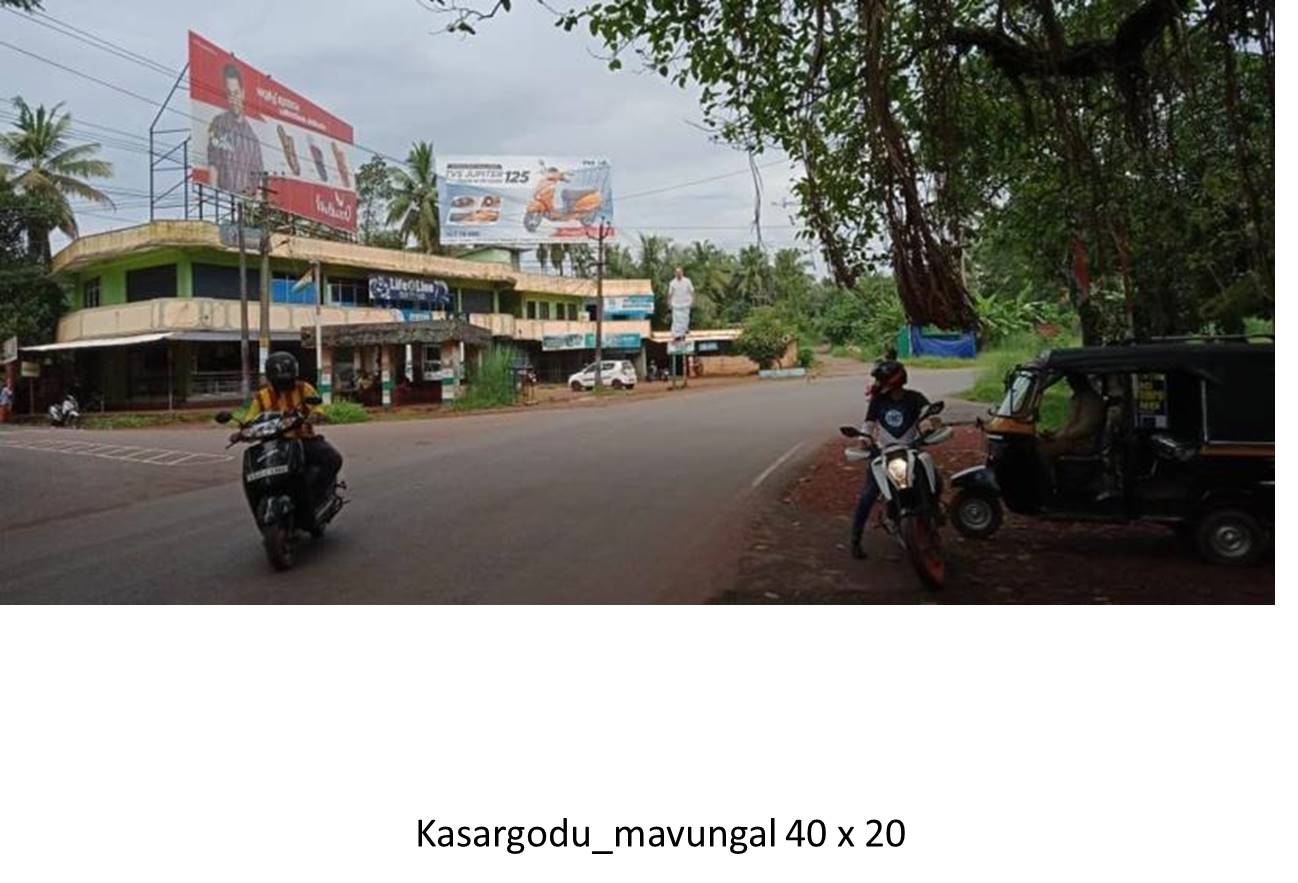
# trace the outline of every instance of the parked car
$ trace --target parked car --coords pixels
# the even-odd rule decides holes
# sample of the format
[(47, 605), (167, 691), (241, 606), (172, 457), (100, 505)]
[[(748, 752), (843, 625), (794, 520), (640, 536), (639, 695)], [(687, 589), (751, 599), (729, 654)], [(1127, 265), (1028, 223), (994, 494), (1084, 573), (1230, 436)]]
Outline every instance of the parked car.
[[(632, 388), (636, 385), (637, 375), (633, 364), (626, 360), (606, 360), (601, 363), (601, 381), (604, 386), (610, 386), (615, 389)], [(575, 391), (592, 390), (595, 385), (596, 363), (592, 362), (579, 372), (571, 375), (568, 379), (568, 385)]]

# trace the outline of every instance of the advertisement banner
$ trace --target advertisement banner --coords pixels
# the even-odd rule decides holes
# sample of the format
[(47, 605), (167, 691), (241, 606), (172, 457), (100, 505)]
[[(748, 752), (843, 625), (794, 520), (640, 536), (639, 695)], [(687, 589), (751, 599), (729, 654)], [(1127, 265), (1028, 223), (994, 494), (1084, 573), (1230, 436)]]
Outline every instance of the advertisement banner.
[(335, 228), (354, 232), (357, 218), (353, 149), (353, 127), (197, 34), (189, 32), (189, 81), (193, 125), (190, 150), (194, 181), (227, 192), (256, 196), (265, 173), (268, 203), (280, 210)]
[[(543, 335), (542, 342), (543, 351), (595, 349), (595, 334), (578, 332), (558, 335)], [(603, 348), (613, 350), (632, 350), (641, 348), (642, 336), (637, 332), (606, 333), (603, 338)]]
[(653, 293), (638, 295), (612, 296), (604, 298), (604, 312), (605, 318), (620, 319), (642, 319), (651, 317), (654, 311), (654, 298)]
[(442, 244), (523, 245), (596, 241), (602, 220), (607, 238), (613, 235), (613, 201), (610, 166), (606, 159), (521, 156), (448, 156), (437, 160), (438, 194)]
[(368, 281), (368, 290), (371, 303), (379, 307), (388, 307), (397, 304), (411, 304), (415, 309), (430, 310), (445, 310), (451, 307), (451, 296), (447, 284), (439, 280), (421, 277), (403, 276), (383, 274), (371, 274)]

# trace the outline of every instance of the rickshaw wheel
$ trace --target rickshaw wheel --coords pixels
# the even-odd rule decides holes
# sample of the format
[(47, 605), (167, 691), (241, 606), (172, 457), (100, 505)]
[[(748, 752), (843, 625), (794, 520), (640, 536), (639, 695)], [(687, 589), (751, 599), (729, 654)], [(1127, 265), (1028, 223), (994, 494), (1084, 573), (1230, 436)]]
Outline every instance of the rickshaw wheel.
[(999, 500), (989, 494), (961, 489), (955, 496), (948, 510), (948, 515), (953, 525), (962, 536), (972, 539), (986, 539), (996, 533), (1002, 523), (1003, 511)]
[(1258, 521), (1245, 511), (1236, 509), (1219, 509), (1210, 512), (1199, 520), (1195, 533), (1197, 547), (1201, 556), (1211, 563), (1237, 566), (1250, 564), (1256, 561), (1262, 552), (1264, 534)]

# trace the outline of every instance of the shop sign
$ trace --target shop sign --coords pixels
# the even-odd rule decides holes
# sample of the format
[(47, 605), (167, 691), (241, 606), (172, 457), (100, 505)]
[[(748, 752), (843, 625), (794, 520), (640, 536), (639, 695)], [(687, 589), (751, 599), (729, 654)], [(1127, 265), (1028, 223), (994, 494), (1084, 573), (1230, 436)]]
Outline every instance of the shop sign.
[(23, 378), (38, 378), (40, 375), (40, 362), (22, 361), (20, 368), (20, 376)]
[(689, 355), (695, 353), (696, 341), (687, 339), (669, 341), (667, 345), (667, 351), (669, 355)]
[[(557, 335), (544, 335), (542, 339), (542, 351), (595, 349), (595, 333), (591, 333), (573, 333)], [(621, 333), (605, 334), (603, 338), (603, 347), (610, 349), (637, 349), (641, 346), (642, 336), (637, 332), (623, 332)]]
[(403, 302), (410, 302), (420, 309), (444, 309), (450, 306), (451, 300), (449, 288), (443, 281), (428, 278), (379, 274), (369, 275), (368, 285), (370, 299), (372, 303), (381, 307)]
[(609, 318), (646, 318), (652, 315), (654, 311), (654, 296), (650, 294), (607, 297), (604, 301), (604, 315)]

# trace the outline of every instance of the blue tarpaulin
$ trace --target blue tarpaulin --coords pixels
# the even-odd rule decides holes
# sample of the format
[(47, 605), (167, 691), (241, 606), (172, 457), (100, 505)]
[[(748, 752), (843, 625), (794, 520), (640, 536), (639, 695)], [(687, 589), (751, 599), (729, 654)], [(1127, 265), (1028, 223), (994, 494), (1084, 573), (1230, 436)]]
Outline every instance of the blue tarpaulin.
[(909, 340), (910, 356), (931, 356), (973, 359), (976, 355), (976, 341), (973, 332), (927, 332), (919, 326), (912, 325), (907, 328)]

